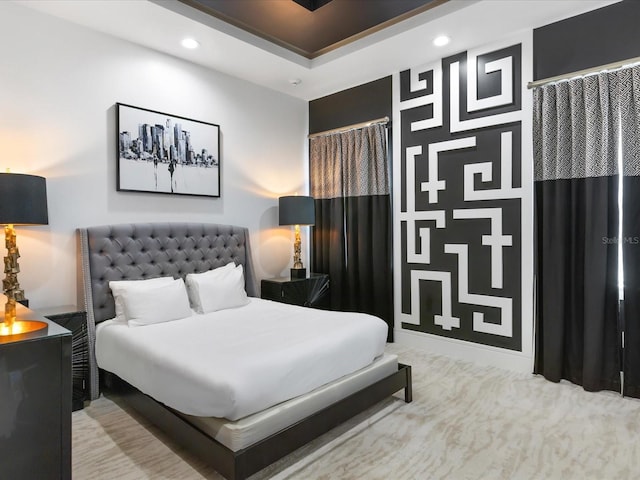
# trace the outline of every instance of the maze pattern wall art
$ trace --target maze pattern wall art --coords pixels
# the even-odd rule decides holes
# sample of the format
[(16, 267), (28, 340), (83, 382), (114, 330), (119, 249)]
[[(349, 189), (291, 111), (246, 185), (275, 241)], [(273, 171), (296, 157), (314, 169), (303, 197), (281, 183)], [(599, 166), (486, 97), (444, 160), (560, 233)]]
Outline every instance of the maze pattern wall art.
[(464, 52), (424, 66), (400, 72), (398, 109), (400, 122), (400, 206), (396, 206), (395, 229), (400, 229), (401, 248), (400, 275), (400, 320), (402, 329), (432, 334), (517, 351), (522, 349), (522, 117), (522, 47), (517, 44), (499, 50)]

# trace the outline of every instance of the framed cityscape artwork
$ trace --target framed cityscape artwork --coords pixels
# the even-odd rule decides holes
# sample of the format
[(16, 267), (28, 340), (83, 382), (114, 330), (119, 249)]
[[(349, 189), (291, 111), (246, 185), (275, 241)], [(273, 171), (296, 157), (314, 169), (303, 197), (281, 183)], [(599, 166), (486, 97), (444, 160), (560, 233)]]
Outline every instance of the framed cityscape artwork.
[(129, 105), (117, 103), (116, 110), (118, 139), (117, 140), (117, 190), (215, 197), (220, 197), (220, 129), (219, 125)]

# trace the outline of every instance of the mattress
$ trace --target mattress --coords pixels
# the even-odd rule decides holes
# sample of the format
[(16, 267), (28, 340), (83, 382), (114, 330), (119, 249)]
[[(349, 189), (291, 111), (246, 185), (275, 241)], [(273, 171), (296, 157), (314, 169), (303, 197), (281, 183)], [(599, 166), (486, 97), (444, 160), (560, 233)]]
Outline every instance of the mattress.
[(233, 451), (238, 451), (251, 445), (269, 436), (370, 385), (396, 372), (398, 368), (397, 355), (385, 354), (368, 366), (353, 373), (305, 394), (234, 422), (214, 417), (196, 417), (178, 413), (190, 423)]
[(289, 305), (251, 297), (248, 305), (169, 322), (133, 327), (108, 321), (99, 324), (96, 333), (96, 359), (99, 367), (113, 373), (163, 404), (185, 414), (201, 417), (218, 417), (237, 420), (308, 392), (367, 366), (383, 353), (387, 334), (387, 325), (380, 318), (360, 313), (332, 312)]

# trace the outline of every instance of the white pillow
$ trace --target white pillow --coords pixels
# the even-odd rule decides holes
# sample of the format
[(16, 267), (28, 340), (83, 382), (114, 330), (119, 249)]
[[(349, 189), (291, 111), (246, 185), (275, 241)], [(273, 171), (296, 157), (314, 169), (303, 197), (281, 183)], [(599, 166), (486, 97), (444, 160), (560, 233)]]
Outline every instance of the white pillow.
[(244, 282), (243, 269), (242, 265), (235, 266), (235, 264), (231, 263), (223, 267), (199, 274), (188, 274), (186, 280), (187, 288), (189, 292), (189, 296), (192, 301), (192, 307), (199, 313), (207, 313), (224, 309), (239, 307), (248, 304), (249, 300), (245, 291)]
[(181, 278), (168, 284), (161, 284), (151, 288), (141, 290), (137, 289), (130, 290), (123, 294), (124, 310), (130, 327), (142, 326), (185, 318), (192, 315), (186, 290), (185, 285)]
[(231, 271), (236, 268), (235, 262), (230, 262), (230, 263), (212, 270), (201, 273), (193, 274), (186, 274), (185, 282), (190, 303), (192, 309), (199, 313), (203, 313), (203, 310), (198, 291), (198, 282), (203, 279), (209, 276), (221, 276), (224, 272)]
[(133, 290), (140, 290), (152, 288), (164, 284), (168, 284), (174, 281), (174, 277), (159, 277), (146, 280), (114, 281), (108, 282), (113, 295), (115, 303), (115, 317), (113, 321), (117, 323), (126, 323), (126, 318), (123, 304), (122, 295), (127, 292)]

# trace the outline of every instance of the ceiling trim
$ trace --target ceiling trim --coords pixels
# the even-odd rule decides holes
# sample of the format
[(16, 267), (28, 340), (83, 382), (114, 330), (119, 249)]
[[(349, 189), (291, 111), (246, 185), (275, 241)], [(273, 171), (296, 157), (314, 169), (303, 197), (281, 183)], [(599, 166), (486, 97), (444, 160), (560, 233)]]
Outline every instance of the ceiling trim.
[(449, 2), (451, 0), (432, 0), (427, 4), (421, 6), (390, 19), (324, 48), (312, 52), (298, 47), (282, 40), (272, 35), (267, 34), (251, 25), (205, 5), (200, 2), (193, 0), (177, 0), (181, 3), (242, 30), (294, 53), (309, 60), (315, 59), (330, 52), (357, 41), (363, 38), (396, 24)]
[(320, 49), (308, 56), (309, 59), (313, 59), (349, 44), (396, 24), (415, 16), (449, 2), (449, 0), (432, 0), (430, 3), (395, 17), (349, 37), (341, 41), (335, 43), (326, 48)]

